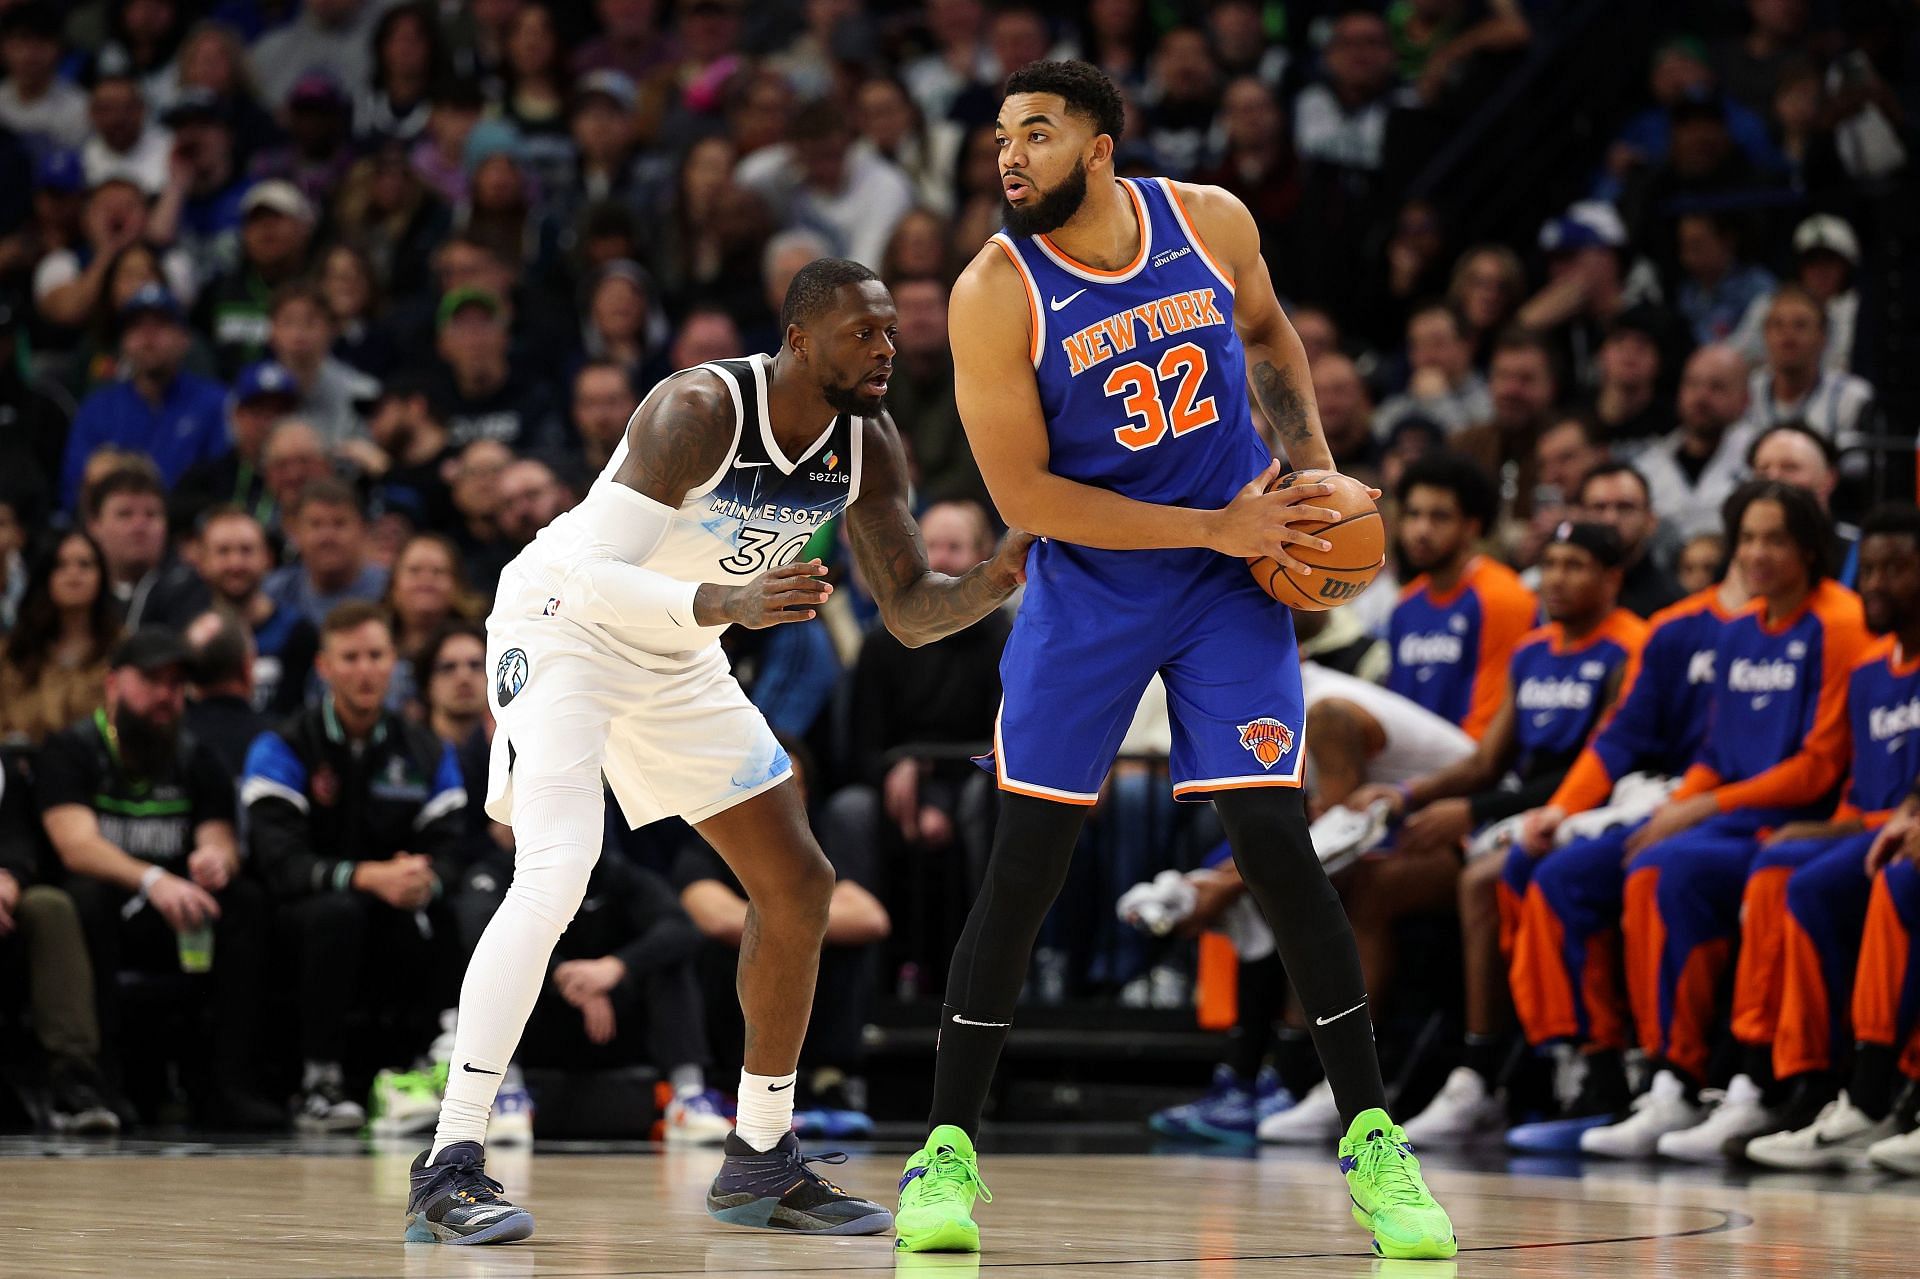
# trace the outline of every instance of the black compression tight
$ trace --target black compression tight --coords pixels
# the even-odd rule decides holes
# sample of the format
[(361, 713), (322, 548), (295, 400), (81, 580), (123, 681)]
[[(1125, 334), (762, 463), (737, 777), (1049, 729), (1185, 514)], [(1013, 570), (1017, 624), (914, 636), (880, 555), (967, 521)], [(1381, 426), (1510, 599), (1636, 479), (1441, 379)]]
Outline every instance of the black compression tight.
[[(941, 1022), (931, 1125), (952, 1124), (975, 1133), (1039, 930), (1063, 883), (1087, 809), (1004, 792), (986, 877), (955, 950)], [(1222, 792), (1214, 801), (1243, 878), (1274, 930), (1283, 961), (1310, 1019), (1314, 1039), (1344, 1119), (1385, 1103), (1357, 953), (1344, 910), (1312, 850), (1300, 791), (1278, 787)]]
[(940, 1027), (930, 1128), (950, 1123), (976, 1133), (1037, 935), (1066, 878), (1073, 851), (1088, 811), (1085, 807), (1003, 793), (985, 878), (954, 951)]
[(1353, 933), (1340, 899), (1321, 866), (1310, 839), (1302, 791), (1290, 788), (1254, 788), (1219, 793), (1213, 800), (1243, 880), (1271, 926), (1284, 966), (1308, 1019), (1310, 1030), (1343, 1121), (1349, 1123), (1363, 1110), (1385, 1107), (1385, 1096), (1366, 1003), (1367, 995)]

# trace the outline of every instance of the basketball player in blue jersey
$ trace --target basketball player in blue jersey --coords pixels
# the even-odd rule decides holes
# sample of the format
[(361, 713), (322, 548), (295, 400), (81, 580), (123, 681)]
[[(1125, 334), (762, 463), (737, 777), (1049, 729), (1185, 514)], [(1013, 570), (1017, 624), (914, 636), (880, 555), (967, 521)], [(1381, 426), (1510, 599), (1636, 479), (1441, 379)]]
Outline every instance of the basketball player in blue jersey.
[(706, 1207), (721, 1222), (804, 1234), (880, 1234), (893, 1222), (886, 1207), (848, 1195), (807, 1166), (791, 1130), (796, 1065), (808, 1020), (835, 873), (812, 837), (787, 756), (732, 676), (717, 639), (730, 624), (759, 628), (811, 619), (830, 592), (821, 563), (800, 558), (819, 526), (843, 512), (856, 561), (890, 631), (910, 647), (930, 642), (984, 618), (1016, 589), (1031, 537), (1011, 533), (995, 556), (959, 578), (931, 572), (908, 501), (908, 470), (898, 430), (880, 407), (892, 368), (895, 309), (886, 288), (861, 264), (822, 258), (796, 274), (783, 305), (784, 342), (778, 354), (704, 364), (670, 377), (647, 395), (586, 500), (542, 531), (502, 574), (488, 627), (495, 733), (486, 812), (515, 829), (513, 883), (476, 947), (463, 986), (448, 1083), (433, 1146), (414, 1162), (405, 1238), (419, 1243), (490, 1244), (529, 1237), (534, 1220), (485, 1175), (483, 1144), (495, 1092), (543, 985), (552, 948), (580, 905), (603, 839), (603, 775), (631, 827), (678, 815), (692, 825), (731, 867), (750, 897), (737, 981), (746, 1025), (738, 1118)]
[(1213, 799), (1243, 879), (1270, 921), (1348, 1132), (1339, 1150), (1357, 1218), (1388, 1258), (1452, 1257), (1452, 1224), (1428, 1192), (1403, 1133), (1388, 1116), (1352, 931), (1311, 845), (1301, 792), (1304, 700), (1289, 612), (1255, 585), (1244, 557), (1270, 555), (1295, 568), (1288, 547), (1326, 545), (1293, 524), (1329, 520), (1320, 483), (1266, 493), (1280, 468), (1252, 425), (1249, 386), (1296, 467), (1333, 468), (1311, 395), (1305, 352), (1275, 298), (1248, 210), (1222, 190), (1116, 176), (1112, 160), (1123, 122), (1120, 94), (1099, 70), (1083, 62), (1037, 62), (1011, 75), (996, 124), (1007, 222), (955, 284), (950, 315), (958, 407), (984, 478), (1005, 517), (1044, 538), (1029, 552), (1027, 593), (1002, 661), (1004, 696), (992, 756), (1003, 799), (985, 880), (955, 952), (941, 1022), (930, 1136), (901, 1179), (897, 1247), (907, 1251), (978, 1251), (979, 1233), (970, 1211), (983, 1188), (972, 1143), (1041, 921), (1062, 885), (1076, 839), (1150, 676), (1162, 675), (1172, 721), (1171, 767), (1176, 797)]

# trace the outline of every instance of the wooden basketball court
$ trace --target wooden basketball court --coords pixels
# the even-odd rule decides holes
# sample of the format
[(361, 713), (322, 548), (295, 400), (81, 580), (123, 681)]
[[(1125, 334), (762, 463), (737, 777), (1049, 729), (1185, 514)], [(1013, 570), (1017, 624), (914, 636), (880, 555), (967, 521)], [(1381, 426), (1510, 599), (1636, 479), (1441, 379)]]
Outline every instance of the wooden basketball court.
[[(1478, 1169), (1429, 1160), (1429, 1179), (1453, 1215), (1462, 1247), (1456, 1263), (1378, 1262), (1348, 1215), (1343, 1184), (1328, 1161), (1271, 1152), (1257, 1157), (1186, 1154), (987, 1155), (982, 1168), (997, 1198), (979, 1212), (989, 1250), (979, 1257), (895, 1257), (889, 1237), (808, 1240), (719, 1227), (705, 1216), (701, 1201), (717, 1157), (712, 1151), (498, 1153), (490, 1170), (539, 1217), (538, 1235), (526, 1243), (474, 1250), (399, 1242), (410, 1148), (366, 1157), (347, 1144), (242, 1153), (197, 1144), (20, 1142), (0, 1157), (0, 1276), (108, 1275), (134, 1279), (211, 1275), (280, 1279), (361, 1276), (741, 1276), (753, 1279), (870, 1274), (1053, 1276), (1115, 1275), (1133, 1279), (1236, 1279), (1240, 1276), (1652, 1276), (1909, 1275), (1920, 1271), (1912, 1239), (1920, 1221), (1920, 1183), (1873, 1176), (1763, 1178), (1646, 1166), (1528, 1171), (1496, 1159)], [(864, 1148), (833, 1174), (847, 1188), (890, 1204), (902, 1147)]]

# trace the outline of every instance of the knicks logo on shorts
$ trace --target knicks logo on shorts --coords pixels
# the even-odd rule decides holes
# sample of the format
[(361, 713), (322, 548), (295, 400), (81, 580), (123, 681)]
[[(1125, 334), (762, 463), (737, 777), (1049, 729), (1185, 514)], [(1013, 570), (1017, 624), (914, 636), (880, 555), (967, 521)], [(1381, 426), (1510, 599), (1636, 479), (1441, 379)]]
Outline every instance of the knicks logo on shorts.
[(528, 675), (528, 660), (524, 649), (516, 647), (504, 652), (496, 668), (496, 698), (499, 705), (505, 708), (525, 686)]
[(1261, 717), (1239, 727), (1240, 745), (1253, 754), (1264, 769), (1270, 769), (1294, 747), (1294, 733), (1288, 726), (1270, 717)]

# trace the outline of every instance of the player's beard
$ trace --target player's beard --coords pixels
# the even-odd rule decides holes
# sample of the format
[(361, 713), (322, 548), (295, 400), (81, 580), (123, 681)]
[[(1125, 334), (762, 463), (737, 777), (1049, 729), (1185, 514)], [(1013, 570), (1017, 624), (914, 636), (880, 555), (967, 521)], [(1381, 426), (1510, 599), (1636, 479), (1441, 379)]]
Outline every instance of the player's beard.
[(873, 417), (881, 412), (885, 396), (875, 398), (864, 390), (866, 383), (864, 379), (847, 386), (829, 385), (822, 387), (822, 395), (835, 414), (859, 417)]
[(1029, 205), (1019, 207), (1006, 203), (1003, 212), (1004, 225), (1009, 234), (1019, 237), (1050, 233), (1066, 223), (1081, 207), (1087, 195), (1087, 176), (1084, 159), (1076, 162), (1074, 169), (1055, 189), (1037, 196)]

